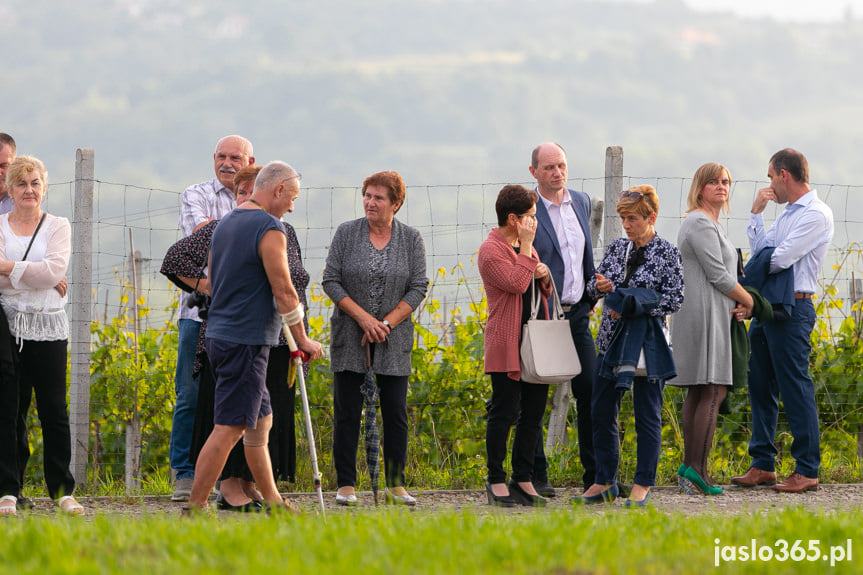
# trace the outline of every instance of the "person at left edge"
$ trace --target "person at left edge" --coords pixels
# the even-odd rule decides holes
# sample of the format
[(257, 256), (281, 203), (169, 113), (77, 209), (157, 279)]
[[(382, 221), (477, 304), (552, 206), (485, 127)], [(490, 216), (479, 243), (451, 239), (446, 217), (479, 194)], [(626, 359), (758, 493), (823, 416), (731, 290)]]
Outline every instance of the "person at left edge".
[[(17, 145), (12, 136), (6, 133), (0, 133), (0, 215), (10, 212), (13, 208), (12, 198), (8, 193), (8, 188), (6, 182), (6, 173), (17, 152)], [(8, 321), (0, 306), (0, 387), (4, 381), (14, 382), (14, 343), (9, 332)], [(29, 449), (27, 437), (26, 416), (19, 416), (15, 433), (19, 441), (18, 450)], [(28, 510), (36, 507), (31, 499), (17, 493), (17, 509)], [(12, 437), (11, 431), (7, 436)]]

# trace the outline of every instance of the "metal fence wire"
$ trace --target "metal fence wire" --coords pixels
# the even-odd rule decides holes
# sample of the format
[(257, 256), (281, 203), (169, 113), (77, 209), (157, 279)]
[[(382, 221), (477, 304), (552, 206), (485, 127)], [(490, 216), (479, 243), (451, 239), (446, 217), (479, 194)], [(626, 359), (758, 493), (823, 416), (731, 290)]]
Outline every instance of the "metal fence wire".
[[(73, 472), (80, 483), (99, 478), (120, 478), (129, 471), (129, 449), (139, 449), (141, 474), (168, 473), (168, 438), (170, 433), (176, 348), (177, 290), (158, 272), (167, 248), (180, 237), (178, 221), (181, 192), (98, 180), (95, 176), (92, 150), (78, 150), (76, 181), (51, 184), (44, 209), (72, 221), (74, 246), (70, 271), (70, 407), (73, 430)], [(483, 288), (475, 263), (475, 252), (495, 223), (494, 202), (503, 183), (408, 186), (406, 203), (396, 217), (421, 231), (425, 242), (431, 287), (425, 303), (416, 313), (418, 338), (408, 399), (411, 430), (411, 460), (443, 469), (471, 469), (478, 477), (484, 474), (485, 399), (490, 395), (490, 384), (482, 373)], [(863, 362), (860, 340), (861, 248), (857, 240), (863, 236), (863, 185), (811, 184), (835, 214), (835, 236), (823, 269), (816, 301), (821, 307), (811, 362), (819, 405), (826, 466), (859, 466), (858, 437), (863, 437), (858, 373)], [(331, 304), (323, 295), (319, 284), (331, 236), (340, 223), (363, 215), (359, 187), (304, 186), (292, 212), (284, 217), (298, 232), (304, 264), (312, 277), (310, 315), (316, 336), (326, 339)], [(674, 244), (683, 217), (690, 177), (625, 175), (620, 162), (619, 172), (597, 177), (571, 177), (567, 187), (587, 191), (600, 211), (603, 199), (632, 185), (646, 183), (654, 186), (661, 201), (656, 231)], [(746, 460), (749, 418), (747, 394), (736, 393), (721, 417), (713, 457), (728, 461)], [(325, 470), (330, 449), (332, 410), (329, 373), (324, 360), (309, 373), (310, 402)], [(746, 229), (752, 198), (766, 182), (755, 179), (734, 181), (730, 211), (720, 220), (731, 240), (748, 255)], [(667, 387), (663, 424), (663, 458), (676, 458), (683, 443), (678, 424), (682, 392)], [(559, 474), (577, 475), (574, 413), (570, 409), (563, 455), (551, 458)], [(623, 460), (634, 460), (634, 427), (628, 398), (621, 414)], [(40, 478), (41, 433), (31, 424), (31, 445), (35, 454), (27, 476)], [(595, 245), (595, 256), (598, 263), (606, 246), (605, 229), (617, 217), (606, 211)], [(453, 486), (471, 479), (443, 473), (426, 481)], [(131, 418), (140, 417), (137, 446), (126, 440)], [(790, 441), (782, 415), (777, 443), (786, 452)], [(134, 340), (134, 301), (139, 304), (137, 345)], [(764, 213), (768, 224), (779, 214), (775, 205)], [(533, 187), (536, 182), (511, 182)], [(91, 363), (98, 352), (101, 364)]]

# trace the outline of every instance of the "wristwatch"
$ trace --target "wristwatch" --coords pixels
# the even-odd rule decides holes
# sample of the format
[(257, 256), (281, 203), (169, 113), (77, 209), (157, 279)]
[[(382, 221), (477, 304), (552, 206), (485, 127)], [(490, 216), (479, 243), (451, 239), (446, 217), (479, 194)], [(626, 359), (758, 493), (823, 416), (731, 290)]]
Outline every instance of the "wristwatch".
[(382, 324), (388, 328), (390, 328), (391, 327), (389, 321), (385, 319), (383, 321), (382, 319)]

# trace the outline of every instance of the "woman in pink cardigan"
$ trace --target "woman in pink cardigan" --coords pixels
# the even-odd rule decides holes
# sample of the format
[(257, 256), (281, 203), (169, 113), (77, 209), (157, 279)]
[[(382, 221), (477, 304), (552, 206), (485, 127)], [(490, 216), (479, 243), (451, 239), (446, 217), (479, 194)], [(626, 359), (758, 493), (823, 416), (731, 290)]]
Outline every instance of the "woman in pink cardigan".
[[(488, 406), (486, 441), (488, 474), (486, 488), (489, 504), (506, 507), (517, 505), (544, 506), (547, 500), (536, 493), (530, 479), (534, 451), (547, 399), (548, 385), (521, 382), (519, 354), (522, 327), (530, 312), (531, 282), (537, 280), (538, 291), (544, 299), (551, 293), (549, 270), (539, 259), (532, 245), (536, 229), (536, 209), (537, 193), (517, 185), (508, 185), (500, 190), (495, 206), (499, 224), (479, 247), (478, 265), (487, 298), (488, 314), (485, 330), (485, 372), (491, 375), (492, 396)], [(514, 421), (516, 425), (512, 456), (512, 476), (507, 484), (503, 463), (506, 454), (508, 435)], [(540, 313), (548, 309), (544, 304)]]

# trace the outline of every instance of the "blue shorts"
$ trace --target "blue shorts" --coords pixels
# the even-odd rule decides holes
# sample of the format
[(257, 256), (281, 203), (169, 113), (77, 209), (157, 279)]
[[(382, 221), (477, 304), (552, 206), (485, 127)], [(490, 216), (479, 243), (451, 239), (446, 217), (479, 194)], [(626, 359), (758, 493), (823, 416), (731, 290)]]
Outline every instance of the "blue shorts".
[(254, 430), (259, 419), (272, 413), (269, 393), (266, 386), (266, 375), (270, 349), (270, 345), (249, 345), (233, 343), (207, 337), (205, 343), (207, 352), (216, 383), (214, 409), (214, 423), (218, 425), (233, 426), (241, 425)]

